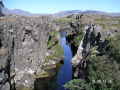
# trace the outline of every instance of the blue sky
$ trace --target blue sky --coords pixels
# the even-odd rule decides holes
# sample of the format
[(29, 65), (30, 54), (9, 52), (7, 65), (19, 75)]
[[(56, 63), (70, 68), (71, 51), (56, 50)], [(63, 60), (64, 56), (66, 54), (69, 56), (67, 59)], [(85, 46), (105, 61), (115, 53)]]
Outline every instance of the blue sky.
[(55, 13), (60, 11), (71, 10), (95, 10), (109, 12), (120, 12), (120, 0), (3, 0), (6, 7), (10, 9), (20, 9), (34, 13)]

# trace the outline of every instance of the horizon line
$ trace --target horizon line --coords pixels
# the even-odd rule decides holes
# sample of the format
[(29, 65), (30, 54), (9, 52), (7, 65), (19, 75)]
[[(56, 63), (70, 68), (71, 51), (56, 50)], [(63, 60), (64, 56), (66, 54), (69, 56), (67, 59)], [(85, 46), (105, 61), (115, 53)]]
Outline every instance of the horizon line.
[(96, 9), (92, 10), (94, 9), (89, 10), (85, 9), (87, 10), (74, 9), (73, 9), (69, 10), (71, 9), (67, 10), (57, 11), (49, 13), (34, 13), (30, 11), (25, 10), (16, 8), (11, 8), (13, 9), (10, 8), (6, 8), (9, 10), (19, 10), (33, 14), (54, 14), (64, 12), (65, 12), (69, 11), (67, 12), (72, 11), (77, 11), (84, 12), (89, 11), (93, 11), (105, 13), (120, 13), (120, 12), (116, 12), (112, 11), (114, 12), (110, 11), (107, 11), (95, 10)]

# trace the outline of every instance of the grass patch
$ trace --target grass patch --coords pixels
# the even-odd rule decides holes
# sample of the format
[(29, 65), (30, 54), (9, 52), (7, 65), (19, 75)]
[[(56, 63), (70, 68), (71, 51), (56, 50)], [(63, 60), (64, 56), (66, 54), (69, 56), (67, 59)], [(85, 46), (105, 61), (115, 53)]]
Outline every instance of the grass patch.
[(58, 38), (59, 32), (55, 31), (54, 32), (50, 32), (49, 35), (48, 41), (47, 44), (48, 50), (54, 51), (53, 52), (51, 55), (47, 56), (46, 56), (45, 60), (47, 61), (45, 62), (49, 62), (49, 60), (55, 60), (59, 58), (63, 57), (64, 53), (63, 48), (60, 46)]
[(46, 56), (45, 60), (47, 61), (45, 62), (49, 62), (49, 60), (55, 60), (59, 58), (63, 57), (64, 53), (63, 48), (58, 44), (56, 44), (51, 50), (55, 52), (51, 55), (50, 56)]
[(64, 17), (64, 18), (55, 19), (55, 22), (66, 23), (73, 22), (71, 21), (76, 21), (76, 20), (72, 18), (68, 18)]
[(48, 49), (50, 49), (58, 43), (58, 38), (57, 37), (59, 33), (55, 31), (56, 32), (49, 32), (49, 37), (48, 38), (47, 45)]

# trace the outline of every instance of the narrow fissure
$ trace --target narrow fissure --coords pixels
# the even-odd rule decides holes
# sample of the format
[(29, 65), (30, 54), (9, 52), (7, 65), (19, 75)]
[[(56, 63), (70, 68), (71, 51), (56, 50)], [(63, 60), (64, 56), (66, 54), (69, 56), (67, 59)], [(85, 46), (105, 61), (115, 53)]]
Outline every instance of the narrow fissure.
[(64, 85), (66, 83), (71, 80), (72, 80), (72, 66), (71, 62), (72, 58), (72, 53), (71, 48), (66, 39), (66, 33), (65, 32), (61, 32), (61, 34), (60, 43), (64, 51), (64, 62), (63, 67), (62, 65), (58, 73), (57, 78), (58, 87), (57, 90), (65, 90)]

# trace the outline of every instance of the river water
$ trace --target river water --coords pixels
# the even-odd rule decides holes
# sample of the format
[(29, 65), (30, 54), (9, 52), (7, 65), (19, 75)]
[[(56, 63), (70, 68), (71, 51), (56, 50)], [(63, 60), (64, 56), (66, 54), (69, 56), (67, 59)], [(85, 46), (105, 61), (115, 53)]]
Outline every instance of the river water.
[(57, 89), (58, 90), (66, 90), (63, 86), (63, 85), (72, 79), (72, 66), (71, 62), (72, 58), (72, 52), (70, 47), (67, 43), (66, 38), (66, 33), (64, 32), (62, 32), (61, 35), (60, 43), (64, 51), (64, 63), (62, 67), (61, 67), (59, 72), (58, 73), (57, 78), (57, 82), (59, 86)]

